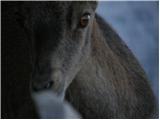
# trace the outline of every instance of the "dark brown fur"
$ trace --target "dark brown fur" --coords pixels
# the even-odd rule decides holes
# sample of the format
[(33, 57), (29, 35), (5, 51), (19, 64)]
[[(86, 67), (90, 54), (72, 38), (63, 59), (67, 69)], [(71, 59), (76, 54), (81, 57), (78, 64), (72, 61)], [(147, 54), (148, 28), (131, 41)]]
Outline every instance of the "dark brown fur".
[[(83, 118), (153, 118), (153, 115), (156, 110), (155, 99), (147, 79), (146, 75), (134, 56), (117, 34), (102, 18), (97, 15), (91, 19), (91, 22), (84, 33), (82, 29), (74, 30), (80, 14), (84, 9), (88, 8), (94, 12), (96, 6), (94, 2), (76, 2), (64, 2), (59, 4), (59, 2), (23, 2), (2, 2), (2, 56), (4, 56), (2, 60), (2, 118), (38, 118), (30, 93), (30, 82), (39, 89), (43, 90), (44, 85), (50, 80), (54, 80), (53, 91), (58, 94), (66, 93), (66, 98), (79, 112)], [(45, 30), (48, 30), (53, 33), (51, 35), (52, 41), (48, 36), (48, 31), (45, 34)], [(63, 71), (61, 74), (56, 68), (60, 67)], [(32, 52), (32, 57), (28, 55)], [(30, 63), (30, 59), (32, 59), (32, 63)], [(31, 71), (32, 73), (32, 80), (31, 77)]]

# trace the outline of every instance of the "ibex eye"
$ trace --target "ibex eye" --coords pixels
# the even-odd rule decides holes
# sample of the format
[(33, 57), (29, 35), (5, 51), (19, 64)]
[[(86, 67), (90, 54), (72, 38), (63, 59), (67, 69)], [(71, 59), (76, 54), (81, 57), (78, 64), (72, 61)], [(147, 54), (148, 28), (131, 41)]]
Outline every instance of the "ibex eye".
[(83, 15), (80, 19), (80, 27), (83, 28), (87, 26), (91, 17), (92, 16), (88, 13), (87, 13), (83, 14)]

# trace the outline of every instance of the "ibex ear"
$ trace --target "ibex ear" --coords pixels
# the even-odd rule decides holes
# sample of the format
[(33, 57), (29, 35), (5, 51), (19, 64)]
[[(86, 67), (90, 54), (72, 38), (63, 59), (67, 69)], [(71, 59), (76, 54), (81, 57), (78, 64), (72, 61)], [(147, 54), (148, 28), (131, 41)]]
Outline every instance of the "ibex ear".
[(96, 10), (98, 3), (98, 1), (89, 1), (89, 3), (94, 11)]

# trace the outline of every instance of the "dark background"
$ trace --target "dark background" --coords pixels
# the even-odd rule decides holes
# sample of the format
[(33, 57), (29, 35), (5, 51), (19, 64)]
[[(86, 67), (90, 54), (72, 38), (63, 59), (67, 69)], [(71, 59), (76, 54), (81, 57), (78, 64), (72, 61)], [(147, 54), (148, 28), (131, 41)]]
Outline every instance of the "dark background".
[(32, 119), (36, 117), (35, 107), (34, 106), (30, 96), (29, 86), (29, 82), (31, 73), (30, 74), (31, 68), (29, 50), (29, 45), (26, 34), (23, 30), (19, 25), (16, 20), (15, 11), (17, 10), (12, 6), (18, 2), (2, 2), (1, 5), (1, 31), (2, 29), (1, 35), (2, 43), (1, 41), (2, 47), (2, 73), (1, 80), (2, 78), (1, 85), (1, 89), (2, 87), (1, 93), (2, 99), (1, 103), (2, 107), (1, 106), (2, 114), (1, 118), (32, 118)]

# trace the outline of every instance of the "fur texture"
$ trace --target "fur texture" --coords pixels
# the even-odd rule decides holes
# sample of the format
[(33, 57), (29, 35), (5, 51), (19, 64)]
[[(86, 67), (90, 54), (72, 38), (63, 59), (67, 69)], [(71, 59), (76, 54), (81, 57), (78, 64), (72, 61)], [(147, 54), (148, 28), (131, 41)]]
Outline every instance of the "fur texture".
[[(153, 114), (156, 110), (154, 95), (147, 80), (147, 78), (143, 70), (132, 53), (112, 28), (99, 16), (95, 12), (97, 4), (96, 2), (2, 2), (2, 46), (4, 59), (2, 59), (4, 71), (2, 78), (2, 118), (34, 118), (38, 117), (30, 93), (37, 91), (41, 91), (45, 90), (47, 85), (52, 81), (51, 90), (55, 92), (57, 96), (64, 97), (76, 108), (83, 118), (153, 118)], [(85, 28), (81, 28), (79, 22), (81, 17), (88, 12), (91, 17), (88, 24)]]

